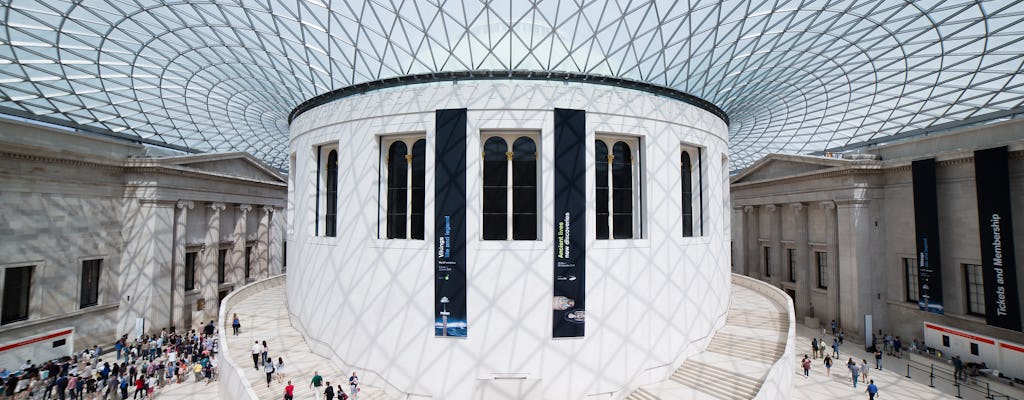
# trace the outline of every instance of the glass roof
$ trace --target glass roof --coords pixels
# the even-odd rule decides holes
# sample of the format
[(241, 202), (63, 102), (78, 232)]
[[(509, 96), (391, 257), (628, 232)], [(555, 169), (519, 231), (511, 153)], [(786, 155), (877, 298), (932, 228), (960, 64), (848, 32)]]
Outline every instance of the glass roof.
[(1024, 113), (1024, 3), (1017, 1), (863, 1), (859, 0), (799, 1), (569, 1), (547, 0), (468, 1), (242, 0), (221, 1), (91, 0), (63, 1), (0, 0), (0, 112), (92, 130), (191, 151), (246, 151), (281, 169), (287, 166), (288, 113), (313, 96), (355, 84), (405, 75), (445, 71), (488, 70), (556, 71), (617, 77), (673, 88), (710, 101), (729, 114), (731, 168), (742, 168), (769, 152), (812, 153), (965, 121)]

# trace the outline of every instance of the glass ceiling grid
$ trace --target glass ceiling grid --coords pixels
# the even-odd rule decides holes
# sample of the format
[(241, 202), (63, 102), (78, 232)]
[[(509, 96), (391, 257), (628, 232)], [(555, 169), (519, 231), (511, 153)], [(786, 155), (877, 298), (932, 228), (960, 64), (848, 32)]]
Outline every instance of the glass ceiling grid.
[(291, 109), (311, 97), (347, 86), (412, 74), (473, 70), (516, 70), (566, 72), (630, 79), (683, 91), (718, 105), (731, 117), (731, 169), (740, 169), (770, 151), (806, 153), (844, 146), (1024, 107), (1021, 79), (1024, 55), (1024, 6), (1020, 0), (903, 2), (853, 0), (844, 2), (764, 0), (726, 3), (712, 0), (606, 2), (518, 1), (378, 2), (342, 0), (278, 2), (252, 0), (136, 3), (108, 1), (11, 0), (0, 3), (4, 25), (0, 35), (0, 109), (122, 134), (201, 151), (250, 151), (277, 168), (286, 168), (287, 118)]

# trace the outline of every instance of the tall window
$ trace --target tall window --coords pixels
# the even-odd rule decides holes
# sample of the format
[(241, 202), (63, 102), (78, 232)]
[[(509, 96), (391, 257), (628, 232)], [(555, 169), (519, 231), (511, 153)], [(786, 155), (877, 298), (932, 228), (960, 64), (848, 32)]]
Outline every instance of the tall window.
[(964, 272), (966, 293), (967, 313), (973, 315), (984, 316), (986, 312), (985, 305), (983, 280), (982, 265), (963, 264), (963, 268)]
[(642, 228), (638, 210), (640, 205), (640, 180), (639, 139), (607, 138), (599, 137), (595, 142), (595, 184), (596, 220), (595, 227), (597, 239), (628, 239), (641, 237)]
[(99, 286), (100, 280), (102, 259), (82, 260), (82, 266), (80, 284), (80, 308), (84, 308), (97, 305), (98, 303)]
[(703, 198), (703, 191), (700, 167), (702, 151), (697, 147), (682, 145), (680, 153), (680, 163), (682, 219), (683, 237), (699, 236), (703, 234), (702, 218)]
[(325, 168), (326, 168), (325, 189), (326, 193), (325, 200), (325, 212), (324, 216), (325, 226), (324, 235), (328, 237), (336, 237), (337, 233), (337, 218), (338, 196), (338, 154), (337, 150), (330, 150), (328, 153)]
[(828, 280), (829, 276), (828, 271), (827, 252), (815, 252), (818, 280), (817, 284), (818, 288), (824, 289), (828, 289)]
[(509, 135), (488, 135), (484, 141), (482, 186), (483, 240), (536, 240), (538, 236), (537, 191), (537, 147), (534, 138), (517, 134)]
[(917, 260), (914, 258), (902, 258), (905, 281), (905, 301), (912, 303), (918, 303), (919, 299), (918, 274), (918, 269)]
[(764, 245), (763, 249), (763, 253), (764, 277), (771, 277), (771, 266), (770, 247)]
[(251, 275), (251, 261), (253, 245), (247, 245), (245, 248), (244, 272), (244, 279), (248, 280)]
[(218, 272), (218, 283), (222, 284), (226, 282), (226, 263), (227, 249), (219, 249), (218, 252), (217, 264)]
[(795, 249), (789, 248), (788, 247), (787, 252), (788, 278), (790, 282), (796, 282), (795, 266), (796, 262), (796, 256)]
[(2, 318), (0, 318), (0, 324), (6, 324), (20, 321), (27, 320), (29, 316), (30, 293), (33, 269), (33, 266), (23, 266), (21, 267), (13, 267), (4, 269), (4, 282), (2, 304)]
[(195, 289), (195, 280), (196, 268), (195, 270), (197, 252), (186, 252), (185, 257), (185, 266), (184, 276), (185, 280), (184, 285), (184, 290), (188, 291)]
[(420, 240), (424, 239), (425, 168), (426, 140), (420, 137), (396, 138), (382, 139), (382, 144), (387, 150), (384, 160), (386, 167), (386, 209), (385, 234), (387, 239), (415, 239)]

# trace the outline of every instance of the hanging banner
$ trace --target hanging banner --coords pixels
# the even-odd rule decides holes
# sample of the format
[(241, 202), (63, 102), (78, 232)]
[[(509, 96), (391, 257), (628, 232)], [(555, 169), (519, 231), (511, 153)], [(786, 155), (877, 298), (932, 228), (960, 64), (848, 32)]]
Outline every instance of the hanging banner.
[(585, 110), (554, 109), (554, 253), (553, 318), (552, 337), (583, 337), (585, 332), (585, 252), (586, 226), (585, 222), (586, 200), (585, 184), (586, 180), (586, 157)]
[(919, 295), (919, 309), (939, 314), (944, 314), (942, 291), (942, 283), (940, 259), (940, 249), (935, 164), (934, 159), (912, 161), (913, 190), (918, 269)]
[(985, 295), (985, 311), (987, 324), (1021, 332), (1021, 316), (1018, 300), (1018, 290), (1015, 263), (1011, 201), (1009, 186), (1008, 152), (1006, 146), (997, 148), (975, 151), (974, 157), (981, 254)]
[(436, 110), (435, 170), (435, 336), (467, 337), (466, 276), (466, 147), (467, 109), (462, 109)]

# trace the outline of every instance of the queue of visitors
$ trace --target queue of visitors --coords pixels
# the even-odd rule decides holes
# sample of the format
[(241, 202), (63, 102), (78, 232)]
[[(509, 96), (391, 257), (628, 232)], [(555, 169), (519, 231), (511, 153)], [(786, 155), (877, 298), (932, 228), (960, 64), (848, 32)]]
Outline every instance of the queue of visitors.
[[(96, 400), (135, 399), (152, 399), (156, 390), (173, 383), (180, 384), (189, 380), (189, 376), (194, 374), (193, 382), (207, 384), (217, 379), (217, 356), (219, 345), (214, 324), (211, 320), (209, 324), (182, 334), (164, 328), (159, 334), (145, 335), (130, 340), (125, 334), (114, 344), (115, 354), (106, 354), (99, 345), (72, 356), (35, 364), (29, 359), (16, 371), (0, 370), (0, 379), (3, 383), (0, 399), (29, 400), (49, 399)], [(115, 357), (112, 361), (105, 360), (103, 355)]]

